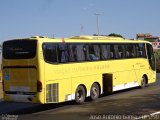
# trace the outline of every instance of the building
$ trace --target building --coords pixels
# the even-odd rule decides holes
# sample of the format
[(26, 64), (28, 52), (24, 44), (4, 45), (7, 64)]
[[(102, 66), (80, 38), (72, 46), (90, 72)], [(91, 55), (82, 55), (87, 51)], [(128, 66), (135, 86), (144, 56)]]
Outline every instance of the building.
[(136, 39), (145, 40), (152, 42), (160, 42), (160, 37), (151, 35), (152, 34), (146, 33), (148, 34), (138, 34), (136, 35)]

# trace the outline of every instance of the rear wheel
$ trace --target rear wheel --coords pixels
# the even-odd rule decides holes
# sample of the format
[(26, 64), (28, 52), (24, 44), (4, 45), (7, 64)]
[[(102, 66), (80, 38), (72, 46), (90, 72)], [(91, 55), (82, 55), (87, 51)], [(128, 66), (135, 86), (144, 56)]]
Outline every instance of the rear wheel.
[(95, 84), (92, 84), (90, 92), (90, 95), (92, 100), (96, 100), (98, 97), (99, 99), (100, 91), (99, 87), (97, 83), (93, 83)]
[(84, 103), (86, 95), (85, 88), (81, 85), (77, 87), (75, 95), (75, 99), (77, 104), (81, 104)]

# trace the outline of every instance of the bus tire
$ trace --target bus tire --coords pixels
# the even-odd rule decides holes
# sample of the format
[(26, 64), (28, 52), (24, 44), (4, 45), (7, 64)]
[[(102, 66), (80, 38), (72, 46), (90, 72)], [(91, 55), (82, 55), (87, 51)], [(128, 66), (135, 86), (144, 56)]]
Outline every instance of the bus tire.
[(95, 99), (99, 98), (100, 93), (100, 89), (98, 84), (97, 83), (93, 83), (91, 87), (90, 94), (91, 100), (97, 100)]
[(81, 85), (79, 85), (76, 90), (75, 96), (75, 100), (77, 104), (83, 104), (85, 100), (86, 96), (85, 88)]
[(146, 86), (147, 80), (145, 76), (143, 76), (141, 82), (141, 88), (145, 88)]

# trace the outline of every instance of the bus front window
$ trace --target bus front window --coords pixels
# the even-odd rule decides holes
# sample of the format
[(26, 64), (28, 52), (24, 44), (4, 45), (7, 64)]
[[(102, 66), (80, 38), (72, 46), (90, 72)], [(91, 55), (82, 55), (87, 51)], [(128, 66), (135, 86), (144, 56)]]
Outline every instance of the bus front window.
[(155, 64), (155, 58), (152, 46), (149, 44), (147, 44), (147, 54), (149, 63), (152, 70), (155, 70), (156, 69)]

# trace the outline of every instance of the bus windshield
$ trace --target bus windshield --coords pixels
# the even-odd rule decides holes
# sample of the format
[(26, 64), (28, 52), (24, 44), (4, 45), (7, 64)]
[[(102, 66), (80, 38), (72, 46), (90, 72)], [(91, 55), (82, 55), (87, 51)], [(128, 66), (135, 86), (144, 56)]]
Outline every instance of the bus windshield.
[(7, 41), (3, 43), (3, 57), (6, 59), (30, 59), (34, 57), (35, 57), (36, 53), (36, 40), (29, 40), (25, 39), (27, 40), (15, 40)]

